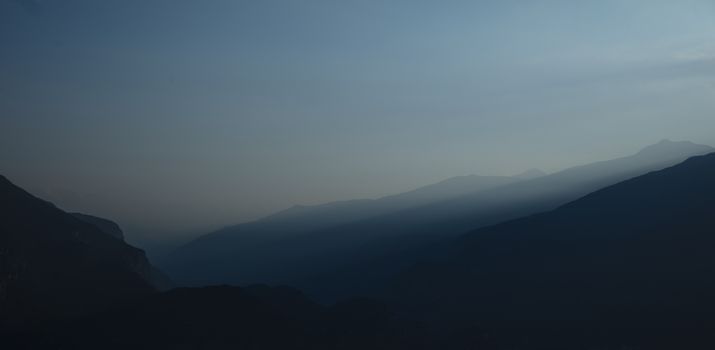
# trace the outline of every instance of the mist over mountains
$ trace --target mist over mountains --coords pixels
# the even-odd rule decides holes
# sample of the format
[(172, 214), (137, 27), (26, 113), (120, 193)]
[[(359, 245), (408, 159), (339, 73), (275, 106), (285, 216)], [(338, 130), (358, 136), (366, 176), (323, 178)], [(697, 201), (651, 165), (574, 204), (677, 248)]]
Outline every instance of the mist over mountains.
[(371, 293), (374, 286), (433, 250), (431, 246), (475, 228), (551, 209), (606, 186), (681, 162), (689, 157), (712, 152), (713, 148), (688, 142), (675, 142), (664, 140), (627, 157), (570, 168), (550, 175), (532, 172), (536, 176), (496, 177), (471, 176), (454, 178), (407, 193), (378, 199), (341, 202), (312, 207), (293, 208), (257, 221), (226, 228), (200, 238), (180, 248), (161, 264), (180, 283), (195, 285), (218, 283), (248, 284), (259, 283), (288, 284), (298, 286), (319, 299), (335, 300), (353, 295)]
[(715, 268), (712, 212), (715, 208), (715, 149), (687, 142), (662, 141), (627, 157), (576, 167), (549, 175), (530, 170), (526, 176), (504, 177), (471, 176), (454, 178), (407, 193), (374, 200), (360, 200), (292, 208), (252, 223), (243, 224), (210, 234), (179, 251), (204, 245), (214, 260), (192, 260), (189, 266), (172, 265), (171, 278), (198, 272), (218, 279), (192, 288), (172, 288), (170, 279), (149, 263), (142, 251), (123, 242), (121, 227), (109, 220), (84, 214), (69, 214), (0, 178), (2, 221), (0, 268), (0, 335), (12, 349), (109, 349), (178, 347), (204, 349), (236, 348), (255, 349), (474, 349), (570, 349), (579, 348), (708, 349), (715, 345), (715, 304), (710, 297), (715, 291)]
[(715, 103), (715, 2), (711, 0), (500, 1), (326, 0), (230, 1), (0, 0), (0, 350), (287, 350), (715, 350)]
[[(473, 231), (452, 242), (449, 255), (415, 266), (396, 279), (391, 292), (391, 300), (423, 315), (432, 322), (473, 327), (474, 332), (491, 332), (507, 343), (516, 343), (530, 337), (543, 337), (549, 341), (569, 343), (573, 335), (587, 330), (596, 342), (617, 340), (627, 343), (631, 337), (645, 337), (644, 348), (705, 347), (704, 342), (711, 342), (715, 304), (710, 296), (714, 289), (715, 262), (711, 253), (715, 245), (713, 213), (715, 205), (715, 154), (691, 158), (679, 165), (628, 180), (595, 192), (552, 211)], [(510, 329), (519, 329), (517, 337)], [(456, 325), (452, 332), (461, 332)]]
[(11, 349), (163, 348), (341, 349), (530, 349), (619, 348), (668, 349), (682, 345), (692, 349), (708, 349), (715, 344), (715, 304), (710, 297), (715, 291), (715, 262), (710, 255), (715, 246), (712, 215), (715, 210), (715, 149), (708, 146), (665, 140), (626, 157), (570, 168), (550, 175), (533, 169), (515, 177), (460, 176), (405, 193), (373, 200), (358, 200), (291, 208), (251, 223), (242, 224), (209, 234), (178, 250), (165, 265), (173, 280), (194, 287), (173, 289), (172, 281), (148, 261), (141, 250), (124, 243), (122, 229), (112, 221), (85, 214), (69, 214), (0, 178), (2, 222), (0, 241), (0, 334)]

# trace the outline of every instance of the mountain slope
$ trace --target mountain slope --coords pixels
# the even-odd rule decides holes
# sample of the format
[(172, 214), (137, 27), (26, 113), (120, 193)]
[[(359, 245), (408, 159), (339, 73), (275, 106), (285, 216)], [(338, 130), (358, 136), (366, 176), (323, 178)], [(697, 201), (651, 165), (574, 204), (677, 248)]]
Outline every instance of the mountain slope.
[(85, 313), (112, 302), (153, 292), (152, 279), (152, 269), (143, 252), (103, 232), (98, 228), (58, 209), (50, 203), (34, 197), (0, 175), (0, 212), (2, 216), (0, 223), (0, 322), (18, 323), (28, 320), (37, 321), (47, 318)]
[[(206, 283), (223, 283), (230, 282), (244, 284), (272, 282), (286, 282), (282, 276), (276, 276), (276, 272), (261, 268), (271, 259), (282, 259), (293, 254), (303, 254), (301, 250), (290, 248), (294, 241), (311, 240), (315, 233), (367, 219), (384, 215), (469, 193), (477, 192), (513, 183), (518, 180), (510, 177), (469, 175), (453, 178), (411, 191), (374, 200), (357, 200), (336, 202), (313, 206), (297, 206), (277, 213), (257, 221), (228, 227), (201, 237), (176, 251), (165, 266), (172, 276), (191, 285)], [(211, 266), (218, 262), (212, 259), (216, 257), (224, 260), (231, 256), (239, 259), (231, 264), (242, 271), (232, 274), (237, 278), (223, 278), (211, 271)], [(296, 246), (304, 247), (305, 243), (300, 242)]]
[[(116, 223), (108, 219), (80, 213), (71, 213), (71, 215), (84, 222), (91, 224), (107, 235), (114, 237), (124, 242), (124, 233), (120, 226)], [(161, 291), (165, 291), (174, 287), (173, 281), (162, 271), (152, 265), (148, 274), (147, 279), (149, 280), (153, 287)]]
[(415, 225), (431, 222), (440, 222), (445, 230), (451, 230), (450, 225), (459, 229), (455, 232), (462, 233), (467, 230), (542, 211), (551, 209), (602, 188), (655, 170), (659, 170), (679, 163), (692, 156), (702, 155), (715, 151), (712, 147), (686, 142), (675, 142), (665, 140), (647, 147), (631, 156), (574, 167), (549, 175), (473, 194), (467, 194), (451, 200), (435, 203), (400, 213), (395, 219), (408, 220)]
[(303, 232), (299, 235), (288, 234), (294, 231), (290, 224), (277, 225), (267, 229), (264, 222), (251, 223), (209, 234), (179, 249), (165, 267), (173, 278), (191, 285), (218, 283), (250, 284), (255, 283), (274, 283), (294, 285), (321, 299), (333, 300), (361, 293), (369, 293), (394, 273), (414, 263), (418, 258), (435, 251), (434, 245), (470, 230), (542, 211), (549, 210), (594, 191), (632, 177), (679, 163), (691, 156), (711, 152), (712, 148), (687, 142), (662, 141), (628, 157), (572, 168), (553, 174), (464, 194), (459, 196), (356, 221)]
[[(645, 175), (611, 186), (549, 212), (477, 230), (462, 237), (454, 243), (450, 252), (437, 261), (419, 264), (399, 276), (391, 290), (391, 299), (415, 313), (440, 322), (487, 329), (497, 327), (545, 328), (552, 324), (580, 329), (625, 328), (627, 334), (645, 336), (643, 330), (660, 329), (663, 335), (681, 335), (685, 332), (696, 332), (701, 337), (711, 334), (715, 326), (715, 260), (712, 253), (715, 245), (715, 154), (692, 158), (679, 165)], [(616, 337), (618, 332), (608, 331), (608, 337)]]
[(120, 240), (124, 241), (124, 234), (122, 230), (119, 225), (112, 221), (102, 218), (90, 215), (79, 213), (70, 213), (75, 217), (98, 228), (103, 232), (107, 234)]
[[(259, 220), (255, 223), (267, 226), (266, 230), (278, 230), (284, 234), (305, 232), (357, 221), (434, 202), (498, 187), (519, 181), (515, 178), (504, 176), (487, 176), (469, 175), (455, 177), (410, 191), (377, 199), (363, 199), (333, 202), (314, 206), (304, 206), (298, 205), (271, 215)], [(245, 224), (225, 228), (219, 232), (238, 231), (245, 229)]]

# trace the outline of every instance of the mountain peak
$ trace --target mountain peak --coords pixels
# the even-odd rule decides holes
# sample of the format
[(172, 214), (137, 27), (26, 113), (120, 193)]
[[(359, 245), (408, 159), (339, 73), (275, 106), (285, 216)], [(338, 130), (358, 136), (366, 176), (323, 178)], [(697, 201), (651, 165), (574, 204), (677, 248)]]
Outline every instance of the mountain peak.
[(669, 139), (663, 139), (657, 143), (646, 147), (641, 150), (637, 155), (658, 155), (680, 153), (696, 153), (703, 154), (715, 151), (715, 149), (709, 146), (698, 144), (688, 141), (673, 141)]

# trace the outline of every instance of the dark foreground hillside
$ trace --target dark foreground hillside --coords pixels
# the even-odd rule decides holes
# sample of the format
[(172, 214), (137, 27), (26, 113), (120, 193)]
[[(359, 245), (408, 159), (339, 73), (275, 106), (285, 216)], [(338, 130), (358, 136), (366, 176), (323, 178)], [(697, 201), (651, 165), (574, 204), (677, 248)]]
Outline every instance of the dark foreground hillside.
[(143, 251), (127, 244), (120, 239), (105, 233), (102, 229), (63, 211), (51, 204), (31, 195), (0, 175), (0, 295), (0, 325), (19, 325), (23, 323), (89, 313), (114, 303), (149, 294), (160, 288), (155, 279), (157, 272), (148, 261)]
[(314, 303), (292, 288), (262, 286), (243, 288), (225, 287), (183, 288), (151, 296), (130, 304), (124, 304), (92, 316), (60, 324), (48, 324), (43, 327), (10, 336), (7, 345), (17, 349), (261, 349), (417, 349), (427, 345), (412, 337), (420, 333), (404, 328), (405, 323), (396, 321), (386, 305), (370, 300), (355, 300), (326, 307)]
[(451, 252), (439, 261), (422, 264), (401, 275), (392, 290), (392, 301), (460, 337), (490, 334), (497, 344), (561, 345), (569, 349), (575, 344), (630, 345), (640, 349), (711, 348), (715, 339), (715, 237), (715, 153), (706, 156), (694, 157), (679, 165), (629, 180), (596, 192), (553, 211), (475, 231), (455, 242)]

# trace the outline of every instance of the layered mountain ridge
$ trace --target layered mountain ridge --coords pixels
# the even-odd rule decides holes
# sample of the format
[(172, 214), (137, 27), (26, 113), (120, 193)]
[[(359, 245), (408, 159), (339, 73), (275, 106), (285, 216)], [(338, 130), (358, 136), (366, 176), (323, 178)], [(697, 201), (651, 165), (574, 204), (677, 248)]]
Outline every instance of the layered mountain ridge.
[(472, 327), (472, 332), (488, 332), (511, 331), (501, 340), (509, 342), (533, 336), (512, 331), (519, 328), (536, 330), (553, 326), (562, 328), (549, 341), (559, 337), (568, 338), (565, 328), (596, 331), (606, 329), (603, 335), (627, 343), (628, 337), (648, 339), (642, 330), (662, 329), (661, 334), (649, 334), (653, 341), (647, 348), (674, 348), (675, 343), (657, 343), (668, 335), (690, 348), (706, 348), (714, 341), (707, 336), (715, 325), (715, 304), (710, 296), (715, 292), (715, 260), (712, 256), (715, 244), (715, 153), (691, 158), (681, 164), (625, 181), (595, 192), (552, 211), (503, 223), (474, 231), (453, 242), (450, 251), (439, 259), (420, 264), (401, 274), (392, 286), (391, 301), (430, 320), (458, 328)]
[[(333, 300), (358, 294), (370, 293), (372, 287), (389, 279), (392, 274), (408, 266), (433, 250), (433, 246), (473, 229), (551, 209), (609, 185), (681, 162), (689, 157), (714, 151), (712, 147), (686, 142), (673, 142), (665, 140), (630, 156), (571, 168), (541, 177), (537, 170), (525, 178), (477, 177), (484, 185), (471, 187), (471, 191), (448, 190), (462, 188), (461, 182), (477, 183), (475, 177), (458, 177), (412, 192), (375, 201), (348, 201), (316, 207), (298, 208), (254, 222), (227, 228), (204, 236), (176, 251), (163, 266), (176, 280), (188, 285), (219, 283), (243, 284), (266, 283), (295, 285), (322, 299)], [(394, 198), (432, 198), (428, 201), (406, 201), (420, 204), (387, 211), (375, 203), (392, 203)], [(431, 192), (438, 187), (450, 195), (439, 199), (421, 194)], [(351, 211), (358, 207), (363, 218), (359, 219)]]

